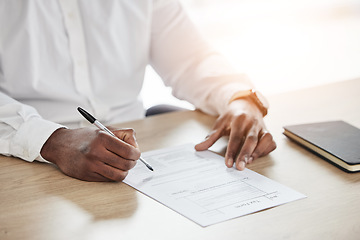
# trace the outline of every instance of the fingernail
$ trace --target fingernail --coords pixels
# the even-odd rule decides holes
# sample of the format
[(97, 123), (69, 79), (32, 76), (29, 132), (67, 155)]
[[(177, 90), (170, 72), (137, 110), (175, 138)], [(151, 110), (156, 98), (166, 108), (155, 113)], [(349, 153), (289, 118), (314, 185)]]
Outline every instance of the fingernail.
[(232, 158), (228, 158), (227, 161), (227, 165), (226, 163), (227, 167), (231, 168), (233, 165), (233, 159)]
[(244, 170), (245, 168), (246, 163), (244, 161), (240, 161), (238, 165), (239, 170)]
[(255, 158), (251, 157), (248, 159), (248, 163), (252, 163), (252, 162), (254, 159)]
[(249, 159), (248, 155), (245, 155), (244, 158), (243, 162), (244, 161), (246, 163), (248, 163)]

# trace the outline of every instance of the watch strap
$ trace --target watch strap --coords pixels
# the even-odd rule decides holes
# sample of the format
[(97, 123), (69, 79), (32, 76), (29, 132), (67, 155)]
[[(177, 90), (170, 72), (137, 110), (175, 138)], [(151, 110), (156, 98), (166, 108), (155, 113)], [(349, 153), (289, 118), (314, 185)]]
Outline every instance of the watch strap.
[[(250, 90), (246, 90), (237, 92), (230, 98), (229, 103), (229, 104), (234, 101), (240, 99), (250, 99), (253, 103), (257, 104), (256, 105), (262, 113), (264, 117), (265, 115), (266, 117), (268, 110), (267, 102), (265, 103), (262, 102), (259, 97), (259, 92), (258, 92), (254, 89), (248, 89)], [(264, 99), (263, 101), (265, 101)]]

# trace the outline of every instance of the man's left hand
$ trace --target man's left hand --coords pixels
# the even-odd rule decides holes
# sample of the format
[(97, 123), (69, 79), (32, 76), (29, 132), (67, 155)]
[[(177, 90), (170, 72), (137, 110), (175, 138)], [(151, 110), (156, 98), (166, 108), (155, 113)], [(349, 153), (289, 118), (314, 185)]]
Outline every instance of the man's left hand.
[(258, 158), (266, 155), (275, 150), (276, 144), (271, 134), (267, 131), (264, 123), (262, 114), (255, 104), (245, 99), (240, 99), (234, 101), (228, 105), (228, 109), (216, 121), (212, 131), (206, 138), (204, 141), (196, 145), (195, 149), (199, 151), (205, 150), (209, 148), (219, 139), (223, 136), (229, 136), (229, 140), (227, 150), (225, 156), (225, 163), (227, 167), (232, 168), (235, 162), (235, 167), (239, 170), (245, 169), (246, 164), (250, 163)]

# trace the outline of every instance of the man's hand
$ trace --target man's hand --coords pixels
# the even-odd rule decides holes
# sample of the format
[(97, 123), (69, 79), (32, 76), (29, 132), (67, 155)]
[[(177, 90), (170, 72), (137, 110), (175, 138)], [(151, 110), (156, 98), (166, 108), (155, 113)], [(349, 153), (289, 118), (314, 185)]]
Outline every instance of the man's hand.
[(58, 166), (62, 172), (69, 176), (87, 181), (121, 181), (126, 177), (129, 170), (134, 167), (140, 156), (140, 152), (135, 139), (135, 132), (131, 129), (123, 129), (112, 132), (120, 139), (115, 138), (104, 132), (99, 130), (95, 130), (88, 128), (82, 128), (80, 129), (58, 129), (52, 134), (43, 146), (41, 152), (42, 157)]
[(247, 164), (258, 158), (266, 155), (275, 150), (276, 145), (271, 134), (267, 131), (263, 120), (263, 116), (255, 104), (246, 100), (242, 99), (240, 100), (236, 100), (229, 104), (226, 112), (217, 119), (212, 131), (203, 142), (200, 143), (195, 146), (196, 150), (200, 151), (205, 150), (212, 146), (217, 140), (223, 136), (229, 136), (229, 142), (225, 157), (225, 162), (227, 167), (231, 168), (234, 164), (238, 170), (243, 170)]

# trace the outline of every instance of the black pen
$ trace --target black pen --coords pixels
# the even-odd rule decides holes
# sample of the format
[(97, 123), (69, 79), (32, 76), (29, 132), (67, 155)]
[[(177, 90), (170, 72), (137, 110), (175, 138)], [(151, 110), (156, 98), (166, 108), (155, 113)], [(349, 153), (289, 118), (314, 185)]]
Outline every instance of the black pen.
[[(77, 108), (77, 109), (81, 114), (84, 117), (91, 123), (93, 124), (100, 129), (107, 132), (108, 133), (112, 136), (116, 138), (117, 138), (113, 133), (100, 122), (98, 120), (85, 110), (80, 107)], [(154, 171), (151, 165), (144, 160), (144, 159), (140, 157), (139, 159), (149, 170)]]

